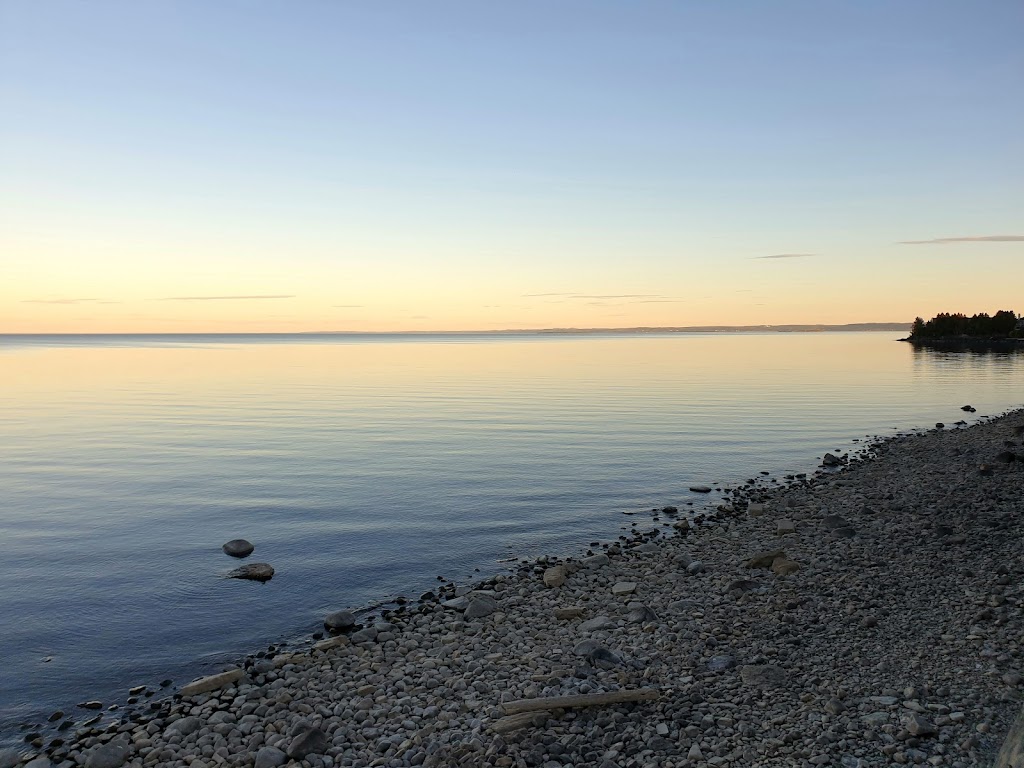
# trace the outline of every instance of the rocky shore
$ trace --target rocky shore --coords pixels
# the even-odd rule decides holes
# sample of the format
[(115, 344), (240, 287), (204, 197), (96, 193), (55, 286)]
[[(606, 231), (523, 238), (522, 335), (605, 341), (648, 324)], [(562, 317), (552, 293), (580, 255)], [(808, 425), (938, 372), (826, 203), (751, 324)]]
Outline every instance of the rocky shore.
[(474, 585), (449, 585), (359, 627), (335, 613), (331, 625), (342, 630), (297, 653), (261, 653), (241, 667), (194, 683), (113, 723), (79, 723), (55, 736), (39, 734), (24, 749), (0, 751), (0, 768), (160, 766), (411, 766), (665, 768), (712, 766), (876, 766), (903, 764), (961, 767), (990, 764), (1021, 705), (1024, 640), (1024, 546), (1024, 411), (974, 426), (895, 438), (868, 447), (861, 458), (786, 484), (752, 483), (721, 495), (719, 512), (691, 522), (667, 507), (629, 536), (569, 560), (545, 559)]

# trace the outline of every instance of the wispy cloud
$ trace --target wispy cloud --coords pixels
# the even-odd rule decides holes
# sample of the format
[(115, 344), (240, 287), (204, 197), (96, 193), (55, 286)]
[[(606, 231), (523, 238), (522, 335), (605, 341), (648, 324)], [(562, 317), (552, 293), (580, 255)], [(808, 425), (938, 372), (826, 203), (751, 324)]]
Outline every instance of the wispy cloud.
[(366, 305), (360, 305), (345, 304), (341, 305), (331, 305), (335, 308), (362, 308)]
[(99, 302), (100, 300), (96, 298), (58, 298), (56, 299), (37, 299), (25, 300), (20, 303), (48, 304), (61, 305), (70, 305), (91, 302)]
[(677, 297), (673, 297), (660, 294), (640, 294), (636, 293), (624, 294), (594, 294), (572, 293), (537, 293), (523, 295), (529, 297), (545, 297), (550, 300), (545, 303), (559, 303), (581, 301), (588, 305), (601, 306), (620, 306), (628, 304), (653, 303), (678, 303), (682, 301)]
[(574, 294), (569, 297), (575, 299), (587, 300), (618, 299), (642, 299), (665, 298), (661, 295), (657, 294), (600, 294), (596, 295), (580, 294)]
[(776, 254), (753, 257), (755, 259), (767, 259), (771, 260), (780, 259), (791, 259), (812, 257), (816, 255), (811, 253), (784, 253), (782, 254)]
[(290, 299), (296, 297), (293, 295), (228, 295), (224, 296), (190, 296), (164, 297), (156, 300), (165, 301), (213, 301), (236, 300), (256, 300), (279, 299)]
[(940, 238), (924, 240), (899, 241), (899, 244), (921, 245), (932, 244), (966, 243), (987, 242), (1024, 242), (1024, 235), (988, 235), (986, 236), (975, 236), (953, 237)]

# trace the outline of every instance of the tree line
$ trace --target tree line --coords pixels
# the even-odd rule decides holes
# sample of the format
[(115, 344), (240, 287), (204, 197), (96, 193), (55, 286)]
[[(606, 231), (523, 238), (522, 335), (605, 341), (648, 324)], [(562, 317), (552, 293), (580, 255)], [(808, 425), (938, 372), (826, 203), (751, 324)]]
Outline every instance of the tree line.
[(911, 331), (910, 338), (933, 338), (963, 336), (974, 337), (1024, 337), (1024, 330), (1019, 327), (1021, 318), (1012, 311), (1001, 310), (992, 315), (981, 313), (969, 317), (961, 313), (940, 313), (928, 321), (920, 317), (915, 318)]

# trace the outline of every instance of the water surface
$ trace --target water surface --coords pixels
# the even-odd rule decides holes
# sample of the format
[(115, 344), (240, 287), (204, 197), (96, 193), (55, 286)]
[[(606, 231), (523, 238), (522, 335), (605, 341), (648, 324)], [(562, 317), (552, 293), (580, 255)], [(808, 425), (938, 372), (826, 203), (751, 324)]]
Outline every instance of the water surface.
[[(396, 595), (416, 596), (442, 576), (461, 581), (496, 572), (505, 557), (577, 552), (592, 540), (613, 538), (632, 520), (622, 512), (708, 501), (687, 490), (693, 483), (738, 483), (761, 469), (773, 474), (811, 471), (824, 451), (849, 448), (853, 439), (966, 418), (958, 407), (970, 402), (980, 415), (997, 413), (1024, 401), (1024, 355), (954, 353), (912, 348), (886, 333), (768, 334), (603, 336), (556, 335), (0, 337), (0, 608), (5, 663), (0, 671), (0, 735), (13, 736), (16, 724), (89, 698), (123, 702), (128, 686), (171, 678), (178, 682), (278, 639), (309, 636), (329, 610), (362, 607)], [(278, 574), (266, 585), (222, 578), (237, 562), (220, 553), (220, 544), (238, 536), (256, 543), (253, 559), (273, 564)]]

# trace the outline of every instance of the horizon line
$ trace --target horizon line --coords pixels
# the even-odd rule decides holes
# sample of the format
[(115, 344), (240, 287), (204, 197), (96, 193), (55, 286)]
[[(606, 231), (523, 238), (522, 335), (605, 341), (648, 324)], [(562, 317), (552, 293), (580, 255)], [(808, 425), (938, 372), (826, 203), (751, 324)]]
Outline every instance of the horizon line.
[(489, 329), (362, 331), (354, 330), (276, 331), (165, 331), (39, 332), (0, 332), (0, 337), (11, 336), (250, 336), (274, 335), (289, 336), (328, 335), (400, 335), (461, 334), (505, 334), (518, 333), (529, 334), (552, 333), (602, 333), (686, 332), (701, 333), (730, 332), (752, 332), (764, 330), (796, 330), (841, 329), (855, 327), (874, 326), (877, 331), (896, 330), (909, 327), (913, 321), (880, 322), (876, 321), (847, 323), (789, 323), (738, 325), (652, 326), (582, 327), (569, 326), (561, 327)]

